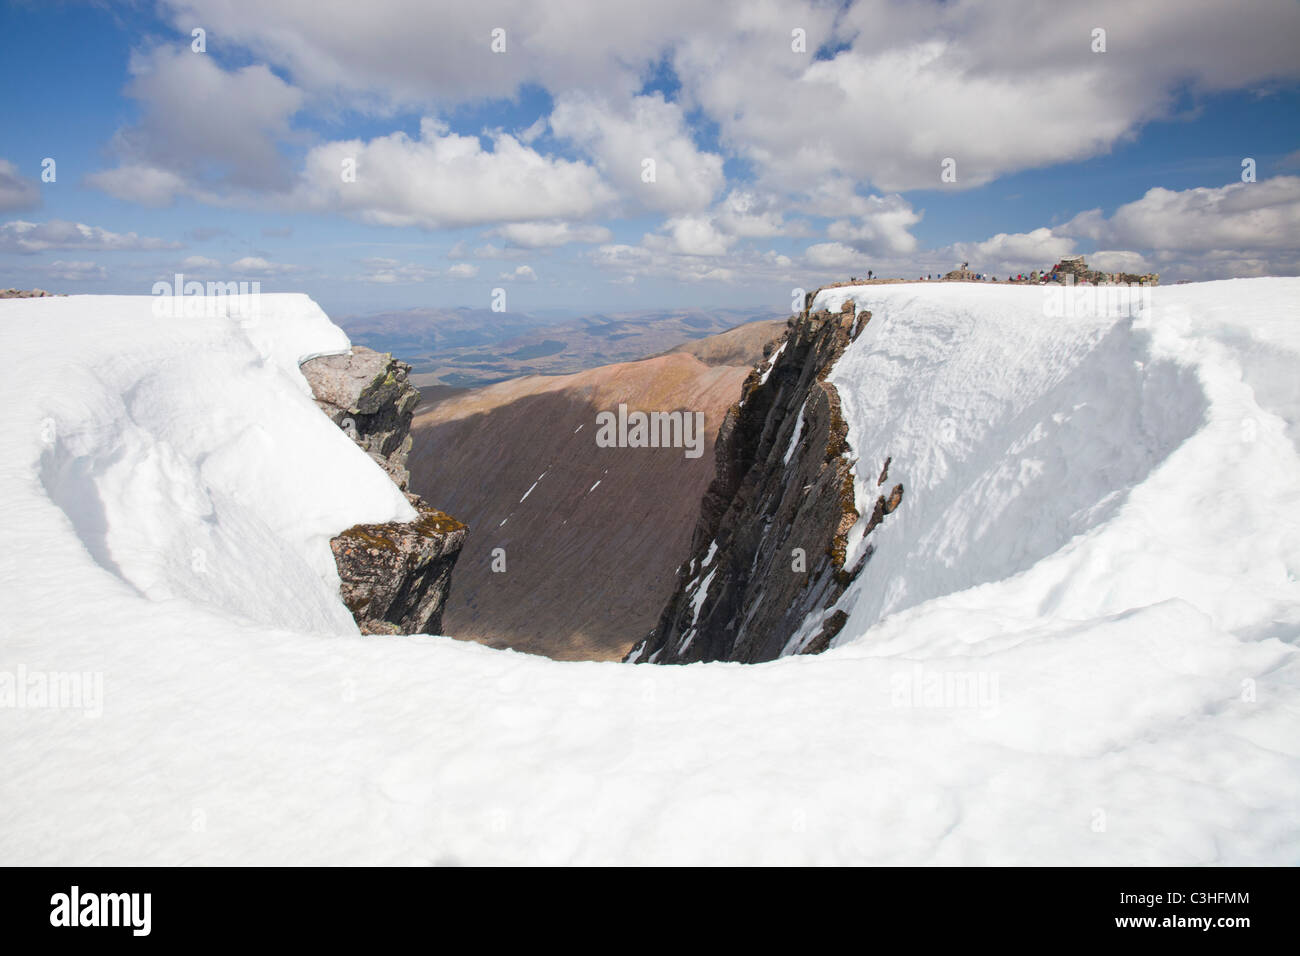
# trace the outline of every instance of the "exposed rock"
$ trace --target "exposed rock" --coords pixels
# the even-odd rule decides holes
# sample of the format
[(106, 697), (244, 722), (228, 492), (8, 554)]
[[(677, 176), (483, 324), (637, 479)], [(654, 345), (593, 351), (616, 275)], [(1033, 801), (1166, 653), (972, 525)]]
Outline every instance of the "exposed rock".
[(828, 649), (832, 640), (842, 629), (847, 622), (848, 616), (844, 610), (836, 610), (826, 618), (820, 633), (802, 649), (801, 654), (819, 654)]
[(11, 288), (6, 290), (0, 290), (0, 299), (25, 298), (50, 297), (56, 294), (41, 289), (23, 290)]
[(1109, 273), (1088, 268), (1084, 255), (1063, 256), (1046, 275), (1048, 281), (1070, 284), (1089, 284), (1093, 285), (1114, 284), (1155, 286), (1159, 284), (1159, 273), (1140, 274), (1132, 273)]
[[(859, 518), (854, 499), (853, 459), (836, 389), (824, 380), (843, 350), (871, 318), (851, 304), (837, 314), (822, 312), (792, 318), (780, 353), (749, 374), (740, 402), (727, 412), (716, 446), (716, 473), (702, 503), (689, 559), (679, 567), (676, 587), (655, 628), (627, 657), (630, 662), (681, 663), (706, 660), (763, 661), (797, 649), (805, 653), (825, 649), (844, 623), (834, 612), (821, 619), (864, 565), (870, 546), (855, 569), (844, 568), (848, 534)], [(893, 499), (895, 508), (902, 495), (901, 486), (878, 503), (882, 520)], [(790, 642), (801, 633), (798, 648)]]
[(398, 486), (405, 491), (409, 482), (406, 460), (411, 447), (410, 424), (421, 393), (407, 380), (411, 367), (387, 354), (355, 346), (350, 354), (319, 357), (306, 361), (301, 367), (319, 406), (388, 472)]
[(421, 505), (419, 519), (409, 523), (391, 523), (354, 526), (330, 541), (342, 582), (341, 594), (363, 634), (386, 634), (441, 633), (443, 608), (450, 588), (451, 573), (468, 531), (465, 525), (436, 509)]
[[(465, 539), (467, 526), (427, 504), (417, 495), (407, 492), (407, 498), (420, 514), (414, 522), (356, 525), (330, 540), (340, 577), (342, 598), (364, 634), (439, 633), (453, 569)], [(406, 459), (411, 446), (410, 425), (420, 394), (406, 379), (411, 367), (387, 354), (357, 347), (349, 354), (313, 358), (301, 366), (319, 407), (377, 462), (404, 492), (408, 486)]]
[(877, 498), (872, 514), (869, 518), (865, 527), (865, 535), (869, 535), (881, 522), (885, 516), (892, 513), (901, 503), (903, 495), (903, 486), (899, 484), (892, 489), (888, 499), (883, 494)]

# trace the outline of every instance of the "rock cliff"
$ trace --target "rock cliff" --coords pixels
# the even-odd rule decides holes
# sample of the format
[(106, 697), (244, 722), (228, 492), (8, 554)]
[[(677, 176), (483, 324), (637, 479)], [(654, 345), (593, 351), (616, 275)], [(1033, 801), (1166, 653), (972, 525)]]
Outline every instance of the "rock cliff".
[[(860, 450), (851, 450), (836, 388), (824, 380), (839, 356), (870, 319), (869, 312), (856, 313), (851, 300), (839, 314), (807, 312), (815, 294), (808, 296), (803, 314), (789, 321), (786, 335), (746, 380), (741, 400), (728, 411), (717, 439), (715, 476), (703, 499), (688, 560), (679, 567), (675, 589), (652, 632), (633, 648), (625, 660), (665, 664), (717, 660), (759, 662), (790, 653), (816, 653), (825, 649), (846, 620), (844, 613), (828, 611), (870, 557), (870, 545), (855, 568), (844, 567), (847, 534), (860, 517), (854, 501), (853, 472)], [(868, 534), (902, 501), (903, 487), (897, 484), (878, 498), (867, 524)], [(888, 482), (888, 460), (861, 465), (881, 469), (879, 486)]]
[(349, 354), (319, 357), (303, 363), (301, 368), (321, 409), (385, 469), (399, 487), (406, 491), (409, 479), (405, 460), (411, 448), (410, 425), (421, 394), (408, 380), (411, 367), (387, 354), (355, 346)]
[(411, 447), (410, 424), (421, 395), (407, 380), (411, 367), (388, 354), (357, 347), (348, 354), (319, 357), (303, 363), (301, 367), (319, 407), (386, 471), (420, 513), (415, 522), (356, 525), (330, 540), (341, 580), (341, 595), (363, 634), (439, 633), (453, 569), (468, 531), (464, 524), (425, 503), (421, 497), (407, 491), (409, 476), (405, 463)]

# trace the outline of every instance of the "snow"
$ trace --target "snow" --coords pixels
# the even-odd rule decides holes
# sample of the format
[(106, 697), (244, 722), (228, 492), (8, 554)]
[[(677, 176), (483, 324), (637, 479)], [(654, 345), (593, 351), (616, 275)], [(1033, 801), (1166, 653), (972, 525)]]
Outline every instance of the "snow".
[[(347, 339), (306, 296), (262, 296), (262, 306), (276, 317), (248, 324), (226, 316), (163, 318), (153, 316), (150, 297), (75, 297), (52, 299), (39, 307), (7, 302), (3, 315), (5, 344), (19, 369), (40, 369), (40, 375), (10, 375), (4, 420), (9, 527), (18, 537), (10, 557), (41, 556), (41, 580), (65, 579), (73, 599), (90, 561), (111, 574), (102, 584), (136, 593), (151, 602), (184, 600), (249, 622), (346, 634), (357, 630), (337, 599), (338, 580), (328, 542), (331, 535), (354, 523), (411, 519), (415, 512), (377, 466), (318, 410), (298, 369), (299, 358), (349, 349)], [(6, 581), (28, 580), (32, 569), (15, 568)]]
[[(0, 301), (0, 330), (13, 372), (3, 380), (0, 478), (10, 542), (0, 560), (6, 588), (0, 642), (0, 859), (12, 864), (541, 863), (873, 863), (1294, 864), (1300, 860), (1297, 636), (1300, 632), (1300, 496), (1297, 280), (1258, 279), (1155, 289), (1150, 311), (1136, 320), (1044, 319), (1038, 289), (964, 284), (870, 286), (825, 292), (819, 307), (849, 295), (874, 316), (834, 369), (859, 466), (858, 501), (874, 501), (879, 464), (907, 489), (902, 505), (871, 535), (876, 552), (840, 603), (851, 615), (836, 649), (759, 666), (562, 663), (438, 637), (361, 638), (339, 602), (327, 538), (353, 523), (409, 517), (409, 506), (375, 464), (313, 406), (297, 360), (348, 348), (346, 337), (304, 296), (262, 296), (260, 318), (156, 319), (148, 298), (86, 297)], [(5, 677), (24, 673), (102, 674), (102, 709), (5, 704)]]
[(788, 466), (801, 438), (804, 425), (804, 417), (806, 406), (806, 401), (803, 407), (802, 405), (797, 416), (795, 428), (793, 430), (783, 457), (783, 466)]
[(778, 360), (784, 351), (788, 340), (783, 340), (780, 345), (769, 359), (765, 368), (761, 375), (759, 382), (760, 386), (766, 383)]
[(535, 489), (547, 472), (543, 472), (530, 486), (519, 500), (521, 504), (532, 492)]
[[(698, 633), (695, 627), (712, 583), (718, 569), (714, 566), (701, 581), (694, 573), (694, 559), (691, 560), (690, 572), (693, 576), (687, 585), (687, 591), (695, 590), (691, 599), (692, 615), (691, 622), (684, 635), (680, 650), (683, 654), (690, 647)], [(706, 555), (701, 564), (701, 572), (711, 563), (717, 551), (717, 542), (712, 541)], [(636, 654), (632, 659), (632, 663), (639, 661), (641, 652), (639, 648)], [(650, 661), (654, 662), (659, 652), (651, 656)]]
[[(892, 557), (876, 562), (855, 599), (854, 619), (864, 630), (892, 613), (994, 581), (1036, 615), (1062, 616), (1076, 620), (1124, 612), (1166, 599), (1190, 601), (1229, 631), (1259, 623), (1261, 617), (1299, 612), (1296, 496), (1300, 487), (1295, 430), (1300, 413), (1294, 375), (1300, 355), (1293, 280), (1239, 280), (1153, 290), (1152, 308), (1137, 318), (1109, 316), (1045, 320), (1041, 289), (948, 284), (920, 295), (910, 286), (843, 288), (875, 316), (828, 377), (840, 390), (854, 453), (880, 457), (855, 477), (859, 511), (898, 481), (905, 485), (904, 505), (872, 534), (876, 550)], [(885, 488), (876, 489), (876, 471), (887, 455), (894, 459)], [(855, 559), (861, 537), (853, 537), (848, 561)]]
[[(682, 653), (690, 647), (697, 633), (695, 627), (704, 603), (707, 598), (712, 581), (718, 569), (714, 566), (701, 581), (695, 571), (695, 561), (693, 557), (688, 571), (692, 576), (686, 587), (688, 592), (693, 589), (694, 593), (691, 599), (692, 613), (691, 623), (684, 637), (681, 648)], [(700, 566), (701, 573), (711, 564), (718, 550), (717, 541), (713, 540)], [(639, 652), (633, 661), (639, 660)], [(656, 657), (652, 656), (652, 663)]]
[(698, 585), (695, 593), (692, 599), (692, 613), (691, 626), (693, 627), (698, 621), (699, 616), (703, 603), (706, 598), (713, 579), (717, 571), (716, 567), (711, 570), (708, 573)]
[[(759, 386), (765, 384), (775, 367), (777, 361), (785, 349), (788, 340), (783, 340), (779, 346), (766, 362), (758, 382)], [(742, 399), (739, 403), (739, 407), (743, 407), (746, 402)]]

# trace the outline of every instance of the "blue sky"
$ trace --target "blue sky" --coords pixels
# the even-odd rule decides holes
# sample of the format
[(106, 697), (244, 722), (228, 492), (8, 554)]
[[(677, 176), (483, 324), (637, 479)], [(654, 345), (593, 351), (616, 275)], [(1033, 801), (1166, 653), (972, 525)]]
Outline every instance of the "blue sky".
[[(508, 289), (511, 309), (629, 309), (667, 306), (785, 308), (791, 289), (860, 274), (909, 275), (941, 272), (963, 261), (993, 275), (1043, 266), (1075, 251), (1104, 268), (1161, 272), (1163, 281), (1300, 272), (1300, 4), (1259, 2), (1246, 18), (1236, 4), (1209, 4), (1192, 18), (1177, 3), (1084, 3), (1043, 16), (1033, 3), (690, 4), (667, 0), (648, 9), (582, 0), (542, 5), (495, 0), (469, 12), (450, 4), (311, 5), (172, 0), (122, 5), (10, 3), (1, 13), (0, 286), (141, 293), (178, 271), (199, 279), (258, 280), (266, 291), (306, 290), (335, 315), (414, 306), (486, 306), (494, 288)], [(941, 160), (955, 160), (956, 182), (940, 181)], [(40, 181), (44, 158), (56, 160), (56, 181)], [(205, 29), (206, 50), (192, 50), (192, 28)], [(494, 28), (505, 30), (505, 51), (490, 49)], [(1241, 178), (1245, 157), (1255, 160), (1254, 182)], [(344, 181), (341, 166), (356, 162), (356, 181)]]

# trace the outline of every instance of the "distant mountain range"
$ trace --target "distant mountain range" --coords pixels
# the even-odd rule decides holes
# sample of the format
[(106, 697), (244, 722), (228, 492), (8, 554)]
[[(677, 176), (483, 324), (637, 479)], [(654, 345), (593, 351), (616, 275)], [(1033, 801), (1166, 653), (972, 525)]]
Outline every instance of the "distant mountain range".
[(526, 375), (561, 375), (610, 364), (632, 361), (667, 351), (684, 342), (708, 337), (755, 320), (776, 318), (776, 313), (741, 309), (699, 310), (688, 309), (589, 314), (577, 317), (544, 313), (496, 312), (486, 309), (449, 309), (425, 308), (336, 319), (356, 344), (392, 354), (413, 365), (412, 382), (430, 395), (440, 389), (479, 387)]

